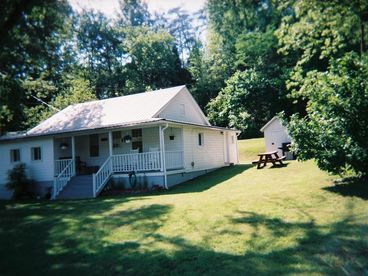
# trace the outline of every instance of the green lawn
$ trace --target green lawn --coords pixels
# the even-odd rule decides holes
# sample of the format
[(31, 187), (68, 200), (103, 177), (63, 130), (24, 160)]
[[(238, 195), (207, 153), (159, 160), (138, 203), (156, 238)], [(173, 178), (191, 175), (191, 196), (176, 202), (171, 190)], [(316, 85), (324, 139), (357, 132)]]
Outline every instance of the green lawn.
[[(286, 167), (257, 169), (249, 164), (245, 164), (223, 169), (160, 194), (137, 196), (113, 197), (90, 200), (55, 202), (0, 202), (0, 275), (66, 275), (157, 274), (161, 275), (176, 274), (317, 274), (368, 274), (368, 195), (367, 184), (350, 184), (334, 187), (331, 177), (317, 169), (313, 162), (302, 163), (293, 161)], [(241, 160), (255, 159), (246, 150), (255, 154), (264, 141), (258, 140), (240, 141)]]

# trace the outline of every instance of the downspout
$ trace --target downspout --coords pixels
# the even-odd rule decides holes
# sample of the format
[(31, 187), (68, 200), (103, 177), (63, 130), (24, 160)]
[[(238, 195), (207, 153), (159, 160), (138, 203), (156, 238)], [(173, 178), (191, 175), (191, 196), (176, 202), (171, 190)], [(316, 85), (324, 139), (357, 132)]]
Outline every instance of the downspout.
[(162, 128), (161, 129), (160, 136), (161, 134), (162, 140), (161, 138), (162, 143), (161, 147), (162, 147), (161, 151), (162, 155), (162, 164), (164, 176), (164, 188), (167, 189), (168, 189), (167, 182), (166, 164), (165, 144), (164, 137), (164, 132), (168, 127), (168, 123), (166, 123), (166, 126)]

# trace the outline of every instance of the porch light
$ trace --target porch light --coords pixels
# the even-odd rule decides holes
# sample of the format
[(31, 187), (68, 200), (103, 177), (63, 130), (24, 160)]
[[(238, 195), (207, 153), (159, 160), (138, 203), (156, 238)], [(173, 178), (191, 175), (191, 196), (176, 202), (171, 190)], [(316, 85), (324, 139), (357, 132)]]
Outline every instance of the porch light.
[(66, 143), (61, 143), (60, 146), (61, 151), (62, 150), (66, 150), (68, 148), (68, 144)]
[(123, 137), (122, 142), (126, 143), (130, 143), (132, 139), (133, 138), (129, 135), (127, 135)]

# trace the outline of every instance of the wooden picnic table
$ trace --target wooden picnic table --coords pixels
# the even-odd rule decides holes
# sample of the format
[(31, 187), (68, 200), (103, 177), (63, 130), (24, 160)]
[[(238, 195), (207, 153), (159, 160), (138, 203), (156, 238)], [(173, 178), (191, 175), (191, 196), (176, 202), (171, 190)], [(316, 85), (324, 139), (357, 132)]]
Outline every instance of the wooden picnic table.
[(283, 160), (287, 157), (283, 156), (279, 157), (278, 152), (276, 151), (272, 151), (270, 152), (258, 153), (259, 159), (257, 160), (255, 160), (251, 163), (256, 164), (257, 164), (257, 169), (259, 169), (264, 167), (268, 164), (266, 163), (272, 163), (275, 167), (276, 163), (279, 163), (281, 165), (283, 165), (282, 159)]

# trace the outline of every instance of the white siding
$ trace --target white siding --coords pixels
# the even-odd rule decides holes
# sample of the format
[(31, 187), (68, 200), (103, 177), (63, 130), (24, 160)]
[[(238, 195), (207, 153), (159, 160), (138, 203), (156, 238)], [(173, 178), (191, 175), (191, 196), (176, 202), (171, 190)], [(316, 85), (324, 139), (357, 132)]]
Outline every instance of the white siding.
[[(192, 170), (207, 169), (216, 168), (225, 166), (224, 147), (224, 135), (221, 131), (217, 130), (211, 130), (203, 128), (189, 127), (184, 127), (184, 150), (185, 170)], [(203, 146), (199, 146), (198, 141), (198, 134), (203, 132), (204, 136), (204, 142)], [(194, 161), (194, 166), (190, 165)]]
[(174, 120), (178, 121), (189, 122), (199, 124), (203, 124), (207, 125), (207, 123), (204, 118), (204, 117), (201, 113), (199, 108), (197, 104), (191, 97), (188, 91), (182, 89), (181, 93), (177, 94), (159, 114), (158, 117), (161, 118)]
[[(87, 166), (100, 166), (105, 162), (109, 155), (109, 148), (108, 133), (100, 133), (99, 135), (98, 133), (99, 145), (99, 156), (97, 157), (91, 157), (89, 151), (89, 135), (80, 136), (76, 136), (75, 139), (76, 156), (79, 156), (81, 161), (87, 162)], [(101, 141), (102, 138), (105, 141)]]
[(224, 159), (227, 160), (228, 163), (232, 163), (236, 164), (238, 163), (238, 159), (237, 140), (237, 136), (235, 132), (233, 131), (226, 131), (225, 134), (225, 144), (227, 147), (227, 149), (225, 149), (225, 154), (227, 154), (227, 158)]
[[(22, 140), (5, 143), (0, 143), (0, 185), (6, 184), (7, 180), (7, 173), (15, 164), (10, 162), (10, 149), (20, 149), (21, 158), (20, 162), (25, 163), (26, 167), (27, 173), (33, 180), (38, 181), (51, 181), (53, 178), (53, 165), (54, 153), (53, 138), (38, 138), (40, 139), (26, 140)], [(41, 147), (42, 160), (32, 161), (31, 158), (31, 147)]]
[(160, 145), (159, 138), (159, 127), (153, 127), (151, 128), (145, 128), (142, 130), (143, 150), (145, 152), (149, 152), (150, 150), (150, 148), (156, 148), (159, 150)]
[[(183, 150), (183, 139), (182, 134), (183, 130), (180, 128), (170, 127), (166, 129), (164, 133), (165, 149), (167, 151), (176, 151)], [(168, 137), (172, 135), (174, 136), (174, 140), (170, 140), (170, 137)]]
[(281, 156), (282, 152), (282, 151), (277, 148), (282, 147), (282, 143), (291, 142), (290, 138), (287, 133), (287, 129), (280, 123), (279, 119), (276, 119), (269, 125), (264, 129), (264, 135), (265, 139), (266, 151), (273, 151), (278, 150), (279, 155)]

